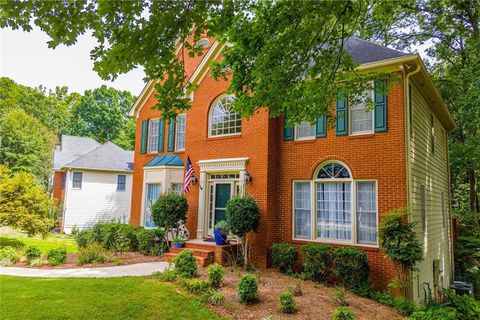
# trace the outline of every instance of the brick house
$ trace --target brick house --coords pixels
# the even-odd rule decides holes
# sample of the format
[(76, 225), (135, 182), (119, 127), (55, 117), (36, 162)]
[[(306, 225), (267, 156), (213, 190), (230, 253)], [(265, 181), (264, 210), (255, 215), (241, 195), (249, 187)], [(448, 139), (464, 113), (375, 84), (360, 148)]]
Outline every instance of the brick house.
[(148, 205), (169, 189), (181, 192), (185, 160), (188, 155), (192, 161), (198, 181), (187, 195), (189, 206), (187, 225), (191, 239), (203, 239), (212, 235), (213, 224), (225, 216), (225, 202), (233, 195), (247, 193), (255, 198), (261, 210), (261, 221), (252, 252), (252, 260), (258, 267), (269, 267), (269, 247), (275, 242), (290, 242), (300, 246), (312, 242), (328, 243), (334, 246), (349, 246), (367, 251), (372, 277), (376, 288), (385, 288), (395, 275), (394, 266), (379, 249), (377, 239), (378, 223), (384, 214), (395, 208), (410, 207), (420, 239), (424, 242), (425, 259), (414, 276), (413, 296), (417, 300), (422, 299), (427, 286), (436, 292), (452, 282), (452, 260), (447, 132), (454, 128), (453, 120), (418, 55), (403, 53), (355, 38), (350, 38), (344, 47), (360, 65), (359, 70), (383, 70), (400, 80), (389, 82), (391, 89), (386, 96), (374, 90), (366, 92), (366, 98), (374, 100), (375, 110), (368, 109), (365, 104), (350, 105), (347, 100), (338, 100), (334, 111), (338, 116), (328, 120), (322, 116), (313, 124), (304, 122), (292, 128), (285, 127), (282, 118), (269, 118), (267, 110), (262, 110), (246, 121), (229, 108), (233, 98), (225, 94), (229, 82), (212, 79), (208, 63), (220, 57), (223, 45), (211, 39), (203, 39), (204, 55), (186, 60), (186, 69), (190, 82), (199, 85), (191, 97), (191, 109), (170, 121), (163, 121), (159, 112), (151, 107), (155, 104), (154, 81), (148, 83), (132, 107), (131, 112), (137, 119), (131, 218), (131, 223), (154, 228)]

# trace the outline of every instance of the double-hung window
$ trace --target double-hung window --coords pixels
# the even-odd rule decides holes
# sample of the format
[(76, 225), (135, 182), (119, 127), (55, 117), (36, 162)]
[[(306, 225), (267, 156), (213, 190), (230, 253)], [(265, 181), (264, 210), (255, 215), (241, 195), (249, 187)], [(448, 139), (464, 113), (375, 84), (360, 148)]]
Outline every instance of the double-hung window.
[(176, 127), (175, 131), (176, 135), (175, 142), (175, 151), (181, 151), (185, 150), (185, 143), (186, 123), (186, 114), (176, 115), (176, 121), (175, 123)]
[(330, 162), (320, 167), (315, 174), (313, 181), (302, 181), (294, 182), (293, 207), (294, 238), (332, 242), (340, 242), (373, 245), (377, 245), (377, 198), (375, 181), (356, 181), (352, 179), (350, 172), (345, 165), (335, 162)]
[(72, 188), (75, 189), (81, 189), (82, 187), (83, 173), (81, 172), (73, 172), (72, 183)]
[(176, 194), (182, 194), (183, 190), (183, 184), (181, 183), (172, 183), (171, 186), (171, 191)]
[(125, 191), (126, 189), (126, 175), (118, 175), (117, 178), (117, 191)]
[(149, 130), (148, 139), (148, 153), (157, 153), (158, 151), (159, 128), (159, 119), (151, 119), (152, 120), (149, 120), (148, 132)]
[(374, 91), (370, 89), (366, 89), (361, 96), (353, 99), (350, 104), (350, 128), (351, 134), (365, 134), (374, 132), (374, 112), (373, 107)]
[(301, 140), (314, 139), (315, 137), (315, 124), (312, 124), (306, 121), (304, 121), (295, 126), (295, 140)]

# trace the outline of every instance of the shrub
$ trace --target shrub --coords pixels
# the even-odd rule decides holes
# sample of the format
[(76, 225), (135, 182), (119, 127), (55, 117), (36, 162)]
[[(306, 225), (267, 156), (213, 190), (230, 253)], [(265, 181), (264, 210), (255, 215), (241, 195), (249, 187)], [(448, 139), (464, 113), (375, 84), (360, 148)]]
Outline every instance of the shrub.
[(333, 262), (335, 266), (334, 271), (336, 275), (340, 279), (342, 283), (356, 293), (362, 295), (366, 295), (370, 287), (369, 284), (369, 271), (367, 254), (363, 251), (352, 248), (344, 247), (342, 248), (336, 248), (333, 252)]
[(254, 302), (258, 300), (258, 289), (257, 280), (254, 275), (247, 274), (247, 275), (242, 276), (238, 284), (237, 292), (237, 296), (240, 302), (246, 304)]
[(298, 308), (296, 302), (295, 302), (293, 293), (290, 291), (286, 291), (281, 293), (280, 294), (279, 298), (280, 304), (280, 308), (283, 313), (291, 314), (297, 312)]
[(177, 278), (177, 274), (175, 271), (175, 270), (170, 269), (166, 269), (161, 273), (156, 274), (156, 278), (161, 281), (164, 282), (174, 282)]
[(333, 302), (340, 306), (348, 306), (348, 303), (346, 299), (346, 290), (342, 287), (336, 287), (332, 298)]
[(454, 308), (436, 306), (434, 307), (428, 307), (423, 310), (413, 312), (409, 319), (412, 320), (455, 320), (459, 319), (456, 312)]
[[(188, 210), (188, 203), (186, 197), (172, 192), (168, 192), (168, 193), (161, 195), (151, 208), (153, 221), (154, 221), (157, 227), (165, 229), (165, 237), (172, 233), (172, 238), (178, 236), (178, 232), (180, 224), (186, 221), (186, 214)], [(176, 230), (175, 234), (173, 234), (172, 230)]]
[(105, 249), (117, 252), (130, 252), (138, 250), (137, 234), (138, 226), (120, 223), (109, 223), (103, 225), (103, 230), (104, 234), (103, 245)]
[(75, 236), (75, 240), (79, 248), (84, 248), (90, 243), (93, 241), (92, 238), (92, 231), (90, 230), (81, 230), (83, 231), (79, 231)]
[(224, 277), (225, 276), (225, 272), (222, 266), (216, 263), (215, 263), (208, 266), (207, 271), (208, 278), (212, 288), (219, 288), (222, 286)]
[(404, 297), (400, 296), (397, 296), (393, 298), (393, 307), (399, 311), (403, 316), (408, 316), (412, 314), (415, 310), (416, 306), (415, 303)]
[(5, 266), (10, 266), (14, 264), (18, 261), (20, 257), (18, 251), (13, 248), (9, 246), (1, 248), (0, 249), (0, 265)]
[(107, 260), (106, 259), (105, 253), (103, 248), (100, 244), (96, 243), (89, 243), (86, 247), (82, 248), (81, 247), (79, 251), (78, 262), (79, 265), (95, 263), (103, 263)]
[(382, 304), (389, 306), (393, 306), (394, 304), (394, 298), (392, 294), (388, 291), (376, 291), (378, 292), (373, 292), (370, 294), (371, 298)]
[(320, 282), (325, 282), (331, 270), (331, 259), (332, 261), (331, 249), (328, 245), (324, 244), (307, 244), (302, 247), (303, 261), (303, 271), (306, 279), (308, 279)]
[(408, 223), (408, 213), (406, 209), (396, 209), (386, 214), (382, 219), (379, 226), (379, 245), (381, 249), (394, 263), (396, 268), (401, 289), (404, 296), (406, 297), (410, 291), (411, 283), (411, 274), (415, 267), (415, 265), (423, 259), (423, 255), (422, 246), (414, 230), (415, 223)]
[(347, 307), (337, 307), (334, 312), (332, 319), (333, 320), (355, 320), (356, 318), (355, 314)]
[(246, 268), (249, 262), (249, 254), (248, 249), (250, 246), (250, 240), (246, 233), (257, 230), (260, 220), (260, 211), (258, 206), (253, 197), (245, 195), (241, 196), (236, 196), (229, 199), (226, 205), (226, 214), (229, 231), (239, 239), (240, 247), (244, 262), (244, 267)]
[(91, 240), (99, 243), (103, 243), (105, 236), (107, 223), (105, 223), (101, 222), (96, 224), (91, 228)]
[(57, 248), (49, 251), (47, 255), (48, 263), (49, 265), (54, 266), (60, 265), (65, 263), (67, 259), (67, 253), (66, 248)]
[(42, 254), (41, 250), (37, 247), (33, 246), (29, 246), (25, 251), (25, 256), (28, 264), (32, 266), (32, 262), (35, 262), (34, 265), (37, 266), (39, 262), (40, 258)]
[(273, 266), (278, 269), (282, 272), (292, 272), (292, 269), (298, 257), (298, 250), (296, 246), (288, 243), (277, 243), (272, 245), (271, 251)]
[(188, 278), (193, 277), (196, 275), (198, 268), (195, 261), (192, 251), (188, 250), (185, 250), (181, 252), (174, 258), (175, 269), (177, 273), (183, 277)]
[(137, 232), (136, 237), (137, 235), (138, 249), (141, 253), (146, 255), (159, 256), (164, 252), (164, 246), (165, 242), (164, 241), (165, 235), (162, 229), (153, 229), (149, 230), (141, 228)]
[(474, 299), (466, 295), (457, 295), (454, 291), (450, 290), (445, 290), (445, 295), (448, 299), (448, 300), (451, 305), (457, 312), (458, 319), (480, 319), (480, 303)]
[(204, 297), (204, 301), (212, 305), (218, 306), (223, 305), (225, 300), (224, 296), (221, 292), (213, 290), (209, 290)]
[(182, 287), (184, 288), (191, 293), (199, 293), (207, 291), (209, 288), (209, 284), (207, 281), (199, 279), (183, 279), (181, 282)]

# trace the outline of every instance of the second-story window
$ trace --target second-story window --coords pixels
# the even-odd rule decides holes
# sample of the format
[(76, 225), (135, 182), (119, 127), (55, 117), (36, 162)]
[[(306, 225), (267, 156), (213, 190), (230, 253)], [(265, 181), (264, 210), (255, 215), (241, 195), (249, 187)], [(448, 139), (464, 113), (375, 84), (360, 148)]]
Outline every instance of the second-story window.
[(374, 91), (372, 90), (366, 90), (362, 96), (354, 100), (350, 105), (350, 116), (351, 118), (350, 123), (351, 127), (350, 128), (351, 134), (359, 134), (374, 133), (374, 111), (371, 104), (372, 104)]
[(186, 123), (186, 115), (184, 114), (180, 114), (182, 115), (177, 115), (175, 124), (176, 126), (175, 130), (176, 134), (175, 143), (175, 151), (181, 151), (185, 150), (185, 143)]
[(304, 121), (299, 124), (295, 126), (295, 140), (301, 140), (314, 139), (315, 137), (315, 124), (312, 124), (306, 121)]
[(234, 98), (233, 96), (224, 96), (217, 100), (216, 100), (210, 110), (209, 117), (209, 136), (218, 136), (235, 135), (241, 133), (241, 118), (240, 114), (236, 112), (232, 109), (232, 105)]
[(158, 135), (159, 131), (158, 129), (159, 123), (159, 119), (151, 119), (149, 122), (149, 127), (148, 125), (149, 130), (148, 137), (148, 153), (157, 153), (158, 151)]

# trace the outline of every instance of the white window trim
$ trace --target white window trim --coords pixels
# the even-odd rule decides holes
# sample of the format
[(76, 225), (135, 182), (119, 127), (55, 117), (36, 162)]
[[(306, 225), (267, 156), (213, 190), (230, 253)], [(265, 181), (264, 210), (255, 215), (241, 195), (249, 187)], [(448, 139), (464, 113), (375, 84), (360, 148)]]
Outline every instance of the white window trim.
[[(116, 192), (126, 192), (127, 184), (127, 176), (124, 174), (118, 174), (117, 177), (117, 187)], [(119, 177), (124, 175), (125, 179), (124, 189), (122, 190), (119, 189)]]
[(144, 190), (142, 193), (143, 198), (142, 203), (142, 205), (141, 226), (145, 229), (158, 229), (157, 225), (153, 227), (147, 226), (146, 225), (146, 216), (147, 206), (148, 204), (146, 200), (147, 194), (147, 188), (149, 184), (159, 184), (160, 186), (160, 195), (164, 194), (163, 193), (163, 183), (161, 182), (145, 182), (144, 185)]
[(209, 108), (207, 123), (208, 121), (208, 138), (228, 137), (229, 136), (237, 136), (241, 135), (242, 131), (243, 123), (243, 119), (241, 119), (240, 130), (240, 132), (236, 133), (221, 134), (217, 135), (212, 135), (212, 120), (211, 122), (212, 117), (212, 113), (216, 103), (222, 99), (228, 96), (229, 95), (223, 94), (216, 98), (212, 104), (210, 106), (210, 110)]
[(152, 151), (150, 147), (151, 133), (150, 135), (151, 122), (156, 120), (157, 122), (158, 120), (158, 127), (159, 125), (160, 118), (152, 118), (154, 119), (149, 119), (148, 123), (147, 138), (148, 136), (147, 143), (147, 153), (150, 154), (155, 154), (159, 152), (158, 149), (158, 142), (159, 136), (157, 131), (157, 149), (154, 151)]
[[(83, 186), (83, 172), (76, 171), (72, 171), (72, 190), (81, 190)], [(81, 174), (81, 178), (80, 187), (74, 187), (74, 177), (75, 173), (79, 173)]]
[[(370, 130), (355, 132), (354, 134), (353, 130), (352, 119), (353, 121), (351, 105), (349, 100), (348, 105), (348, 118), (349, 134), (352, 136), (361, 135), (374, 134), (375, 132), (375, 109), (371, 110), (372, 120), (372, 129)], [(369, 90), (372, 94), (371, 98), (373, 103), (375, 102), (375, 91), (373, 87), (371, 90)]]
[(185, 151), (186, 139), (186, 113), (184, 113), (177, 115), (177, 118), (183, 116), (185, 119), (185, 129), (184, 134), (183, 132), (185, 138), (184, 141), (184, 147), (182, 148), (178, 148), (178, 137), (177, 135), (179, 131), (178, 130), (178, 122), (176, 118), (175, 125), (175, 151)]
[[(291, 212), (292, 226), (291, 233), (293, 241), (313, 242), (333, 244), (339, 244), (352, 246), (378, 248), (378, 229), (379, 225), (378, 200), (378, 180), (374, 179), (316, 179), (319, 170), (326, 164), (334, 162), (344, 165), (352, 177), (350, 170), (345, 164), (337, 161), (329, 161), (320, 165), (314, 173), (314, 178), (311, 180), (293, 180), (291, 186), (292, 193), (291, 200)], [(334, 240), (326, 238), (317, 238), (316, 234), (317, 220), (316, 211), (317, 207), (316, 198), (316, 183), (327, 183), (329, 182), (351, 182), (351, 209), (352, 231), (352, 235), (351, 240), (344, 241), (340, 240)], [(377, 227), (377, 244), (366, 244), (358, 243), (357, 226), (357, 194), (357, 182), (375, 182), (376, 211)], [(295, 207), (294, 203), (295, 199), (294, 189), (295, 183), (306, 183), (306, 182), (310, 183), (311, 209), (311, 238), (309, 239), (295, 237)]]
[(295, 125), (294, 130), (294, 140), (296, 141), (313, 140), (316, 138), (315, 129), (316, 124), (309, 124), (314, 127), (314, 130), (312, 135), (311, 136), (299, 137), (298, 136), (298, 125)]

